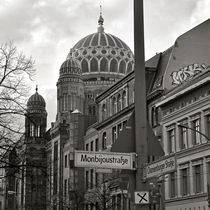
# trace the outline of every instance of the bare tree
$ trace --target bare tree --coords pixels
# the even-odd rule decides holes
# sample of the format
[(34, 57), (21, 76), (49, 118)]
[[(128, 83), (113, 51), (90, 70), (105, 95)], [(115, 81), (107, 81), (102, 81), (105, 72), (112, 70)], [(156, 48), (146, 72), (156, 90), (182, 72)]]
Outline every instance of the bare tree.
[(82, 210), (84, 209), (85, 201), (85, 191), (84, 193), (83, 189), (72, 190), (70, 189), (65, 196), (61, 192), (61, 194), (56, 196), (57, 200), (52, 203), (51, 204), (49, 200), (48, 203), (48, 208), (53, 208), (53, 205), (62, 207), (65, 210)]
[[(117, 173), (114, 175), (112, 174), (107, 176), (107, 175), (103, 176), (98, 180), (98, 184), (95, 186), (93, 186), (87, 191), (85, 196), (86, 204), (90, 204), (88, 205), (93, 206), (98, 210), (110, 210), (115, 208), (116, 207), (121, 208), (122, 206), (121, 199), (127, 200), (127, 194), (124, 194), (122, 189), (121, 188), (121, 179)], [(126, 206), (123, 207), (126, 208)]]
[(27, 82), (31, 80), (35, 73), (34, 62), (31, 57), (27, 58), (22, 52), (19, 52), (12, 42), (0, 44), (0, 147), (1, 151), (0, 160), (2, 156), (2, 153), (5, 154), (5, 151), (14, 147), (15, 142), (22, 133), (23, 129), (23, 124), (20, 123), (22, 117), (23, 117), (25, 110), (26, 99), (28, 91)]

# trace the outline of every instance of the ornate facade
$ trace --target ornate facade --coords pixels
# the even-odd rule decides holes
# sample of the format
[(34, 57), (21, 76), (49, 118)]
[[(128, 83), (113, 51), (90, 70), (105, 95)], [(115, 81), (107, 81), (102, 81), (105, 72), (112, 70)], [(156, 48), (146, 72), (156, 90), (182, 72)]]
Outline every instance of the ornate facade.
[(89, 126), (97, 121), (97, 110), (95, 98), (108, 88), (124, 77), (128, 73), (133, 70), (134, 61), (132, 52), (126, 44), (118, 38), (110, 34), (104, 32), (102, 15), (98, 22), (99, 26), (97, 32), (89, 35), (79, 41), (70, 51), (66, 59), (60, 68), (60, 72), (57, 84), (57, 113), (56, 122), (52, 123), (50, 130), (51, 139), (47, 144), (48, 167), (49, 181), (47, 187), (47, 199), (49, 204), (48, 209), (65, 209), (67, 206), (73, 209), (84, 209), (85, 201), (85, 191), (84, 170), (79, 168), (74, 168), (74, 149), (84, 150), (84, 138), (86, 130)]
[(46, 134), (47, 117), (47, 113), (45, 107), (46, 106), (45, 101), (42, 96), (38, 93), (38, 89), (36, 87), (36, 93), (32, 95), (29, 99), (27, 103), (27, 109), (25, 115), (25, 134), (19, 141), (14, 149), (9, 155), (9, 161), (13, 166), (17, 165), (17, 167), (13, 167), (6, 169), (6, 193), (7, 197), (5, 205), (5, 209), (11, 210), (15, 209), (30, 210), (42, 210), (46, 209), (46, 184), (47, 180), (46, 161), (46, 149), (45, 149), (47, 141)]
[[(208, 209), (209, 198), (210, 168), (209, 160), (210, 142), (210, 125), (209, 121), (210, 99), (209, 94), (210, 80), (209, 73), (210, 59), (209, 55), (210, 49), (208, 44), (208, 38), (210, 34), (210, 19), (201, 24), (177, 38), (173, 46), (165, 51), (154, 56), (145, 63), (146, 73), (146, 79), (148, 119), (157, 138), (160, 142), (164, 150), (166, 157), (175, 156), (176, 160), (176, 169), (168, 174), (157, 174), (157, 176), (146, 180), (152, 184), (150, 206), (154, 209), (181, 210), (201, 210)], [(132, 72), (104, 92), (95, 99), (99, 110), (98, 115), (98, 122), (89, 128), (85, 137), (85, 148), (91, 152), (91, 145), (96, 145), (99, 140), (98, 151), (109, 150), (115, 147), (115, 151), (122, 152), (132, 152), (135, 150), (129, 145), (134, 144), (134, 136), (128, 133), (132, 128), (131, 124), (127, 123), (131, 120), (134, 107), (133, 87), (134, 81), (134, 72)], [(113, 209), (123, 208), (129, 204), (125, 202), (125, 198), (129, 200), (131, 209), (134, 201), (132, 197), (134, 190), (132, 186), (133, 182), (137, 181), (131, 173), (125, 173), (122, 175), (126, 177), (129, 184), (124, 192), (120, 184), (115, 185), (115, 193), (112, 194)], [(91, 183), (95, 186), (99, 175), (97, 169), (87, 169), (85, 174), (87, 183)], [(149, 149), (153, 149), (149, 155), (155, 152), (156, 148), (150, 144), (148, 139)], [(147, 158), (152, 163), (158, 163), (153, 156)], [(97, 209), (95, 204), (90, 203), (89, 208)], [(92, 187), (87, 184), (87, 194)]]
[[(130, 122), (134, 106), (134, 60), (132, 52), (126, 44), (118, 38), (104, 32), (102, 15), (99, 17), (99, 26), (97, 32), (89, 35), (79, 41), (70, 51), (60, 68), (59, 76), (57, 84), (57, 110), (56, 121), (52, 124), (50, 129), (46, 132), (46, 120), (47, 116), (44, 99), (37, 92), (28, 100), (25, 127), (26, 132), (23, 140), (26, 144), (19, 152), (21, 156), (20, 161), (26, 165), (17, 186), (19, 195), (17, 200), (22, 209), (51, 209), (55, 210), (72, 209), (102, 209), (97, 199), (90, 200), (88, 195), (100, 182), (107, 186), (106, 180), (113, 171), (99, 171), (95, 169), (74, 168), (74, 150), (98, 151), (109, 150), (118, 143), (119, 149), (126, 150), (132, 149), (134, 139), (128, 138), (123, 143), (119, 143), (120, 136), (127, 129), (133, 132)], [(210, 20), (207, 21), (182, 35), (175, 41), (174, 45), (165, 51), (154, 56), (145, 63), (146, 71), (147, 109), (148, 120), (153, 129), (156, 136), (164, 149), (166, 155), (175, 155), (177, 159), (177, 169), (170, 174), (159, 177), (162, 185), (162, 197), (158, 197), (151, 205), (155, 205), (161, 209), (174, 210), (202, 210), (207, 209), (207, 185), (210, 181), (210, 146), (209, 142), (210, 136), (210, 110), (209, 85), (210, 77), (209, 73), (210, 59), (209, 54)], [(132, 193), (135, 180), (133, 174), (125, 174), (125, 175), (128, 185), (124, 186), (120, 179), (112, 185), (107, 205), (111, 205), (112, 209), (133, 209)], [(151, 151), (149, 161), (155, 161)], [(150, 148), (155, 153), (155, 148), (150, 144)], [(37, 166), (30, 169), (29, 165)]]

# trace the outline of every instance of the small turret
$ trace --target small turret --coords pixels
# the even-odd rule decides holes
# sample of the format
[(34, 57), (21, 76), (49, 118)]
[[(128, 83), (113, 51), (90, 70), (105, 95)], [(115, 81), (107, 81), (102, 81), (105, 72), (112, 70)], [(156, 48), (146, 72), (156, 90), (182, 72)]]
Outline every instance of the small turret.
[(37, 138), (43, 137), (45, 132), (46, 132), (47, 116), (46, 108), (45, 110), (46, 104), (44, 99), (38, 92), (38, 88), (36, 85), (36, 91), (28, 100), (27, 104), (27, 108), (25, 122), (25, 128), (26, 132), (25, 132), (27, 137), (39, 137)]

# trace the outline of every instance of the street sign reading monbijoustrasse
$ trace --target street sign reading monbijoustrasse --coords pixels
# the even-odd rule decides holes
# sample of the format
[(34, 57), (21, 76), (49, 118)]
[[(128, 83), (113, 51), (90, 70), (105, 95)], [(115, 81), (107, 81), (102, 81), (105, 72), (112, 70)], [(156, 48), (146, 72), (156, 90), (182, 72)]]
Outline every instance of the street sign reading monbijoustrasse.
[(135, 153), (124, 153), (104, 152), (100, 152), (86, 151), (82, 151), (76, 150), (75, 153), (75, 166), (78, 167), (100, 168), (106, 168), (125, 169), (129, 169), (133, 170), (134, 168), (133, 169), (135, 158)]

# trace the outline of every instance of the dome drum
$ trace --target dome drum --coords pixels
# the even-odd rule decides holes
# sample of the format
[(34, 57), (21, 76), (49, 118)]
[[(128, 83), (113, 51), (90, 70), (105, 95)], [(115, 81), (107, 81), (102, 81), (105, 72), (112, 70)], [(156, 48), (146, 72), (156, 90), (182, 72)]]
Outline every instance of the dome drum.
[(88, 61), (88, 60), (84, 58), (81, 62), (82, 69), (83, 71), (83, 75), (87, 74), (85, 73), (90, 73), (95, 74), (93, 73), (98, 73), (103, 74), (101, 73), (108, 74), (115, 74), (115, 73), (124, 75), (132, 71), (133, 69), (133, 62), (131, 61), (126, 62), (126, 60), (117, 58), (118, 59), (114, 58), (110, 59), (105, 57), (98, 59), (97, 57), (93, 57), (92, 59)]

